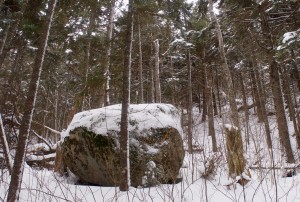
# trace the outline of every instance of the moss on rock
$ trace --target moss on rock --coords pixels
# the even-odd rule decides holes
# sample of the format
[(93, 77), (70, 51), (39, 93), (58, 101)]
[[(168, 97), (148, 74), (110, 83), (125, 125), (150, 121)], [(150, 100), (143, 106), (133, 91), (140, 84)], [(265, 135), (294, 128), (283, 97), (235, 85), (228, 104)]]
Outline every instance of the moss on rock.
[[(108, 186), (118, 186), (120, 177), (119, 148), (119, 131), (110, 131), (106, 134), (95, 134), (82, 127), (78, 127), (71, 131), (62, 144), (62, 154), (65, 165), (83, 182), (97, 185)], [(139, 186), (151, 186), (150, 179), (148, 183), (144, 181), (149, 171), (149, 162), (153, 162), (156, 167), (155, 182), (164, 183), (171, 183), (175, 182), (184, 158), (184, 152), (182, 138), (177, 130), (168, 126), (167, 128), (153, 128), (141, 131), (131, 131), (129, 135), (130, 143), (130, 161), (131, 185), (136, 187)]]

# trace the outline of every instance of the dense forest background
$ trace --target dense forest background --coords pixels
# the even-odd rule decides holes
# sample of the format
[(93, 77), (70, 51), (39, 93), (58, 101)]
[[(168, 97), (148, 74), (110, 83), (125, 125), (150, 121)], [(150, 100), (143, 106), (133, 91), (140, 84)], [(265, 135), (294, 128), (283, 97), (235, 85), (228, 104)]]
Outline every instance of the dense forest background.
[[(42, 126), (47, 126), (60, 131), (66, 128), (75, 113), (84, 110), (101, 107), (109, 104), (120, 103), (122, 99), (122, 76), (124, 56), (126, 17), (126, 7), (122, 1), (73, 1), (63, 2), (59, 1), (56, 10), (51, 28), (32, 125), (32, 130), (39, 134), (56, 141), (56, 136)], [(216, 27), (208, 12), (208, 2), (204, 0), (195, 1), (190, 3), (182, 0), (168, 1), (134, 1), (134, 23), (131, 78), (131, 103), (167, 102), (182, 108), (188, 108), (189, 88), (191, 88), (193, 106), (198, 106), (203, 115), (203, 121), (206, 121), (208, 101), (213, 102), (213, 115), (222, 115), (221, 107), (226, 101), (227, 88), (222, 68), (223, 60), (218, 50), (219, 44), (215, 33)], [(219, 1), (215, 6), (217, 17), (221, 27), (226, 55), (226, 59), (231, 73), (235, 97), (246, 103), (251, 99), (261, 121), (266, 113), (275, 112), (272, 87), (280, 83), (279, 97), (283, 97), (284, 105), (290, 119), (297, 119), (297, 108), (300, 85), (299, 70), (299, 30), (300, 24), (299, 1), (237, 1)], [(0, 102), (4, 125), (10, 135), (9, 143), (16, 141), (19, 126), (21, 121), (33, 63), (45, 18), (48, 1), (11, 1), (1, 2), (0, 86), (1, 90)], [(211, 91), (207, 88), (212, 88), (212, 99), (208, 99)], [(284, 34), (291, 35), (283, 41)], [(155, 66), (159, 66), (159, 73), (156, 72)], [(189, 87), (189, 78), (193, 85)]]

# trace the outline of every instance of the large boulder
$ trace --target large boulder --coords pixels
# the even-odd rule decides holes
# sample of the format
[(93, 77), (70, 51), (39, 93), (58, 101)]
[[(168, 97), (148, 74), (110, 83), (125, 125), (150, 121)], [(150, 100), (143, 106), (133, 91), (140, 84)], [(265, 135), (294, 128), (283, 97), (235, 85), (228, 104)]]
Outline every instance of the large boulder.
[[(160, 183), (172, 183), (176, 181), (183, 161), (184, 155), (183, 143), (181, 138), (182, 132), (178, 110), (171, 105), (163, 104), (144, 104), (140, 105), (131, 105), (129, 119), (129, 147), (130, 165), (131, 185), (136, 187), (139, 186), (151, 186)], [(66, 132), (61, 148), (64, 165), (83, 182), (97, 185), (108, 186), (115, 186), (119, 185), (120, 175), (121, 170), (119, 160), (119, 134), (121, 105), (115, 105), (107, 107), (83, 112), (76, 114)]]

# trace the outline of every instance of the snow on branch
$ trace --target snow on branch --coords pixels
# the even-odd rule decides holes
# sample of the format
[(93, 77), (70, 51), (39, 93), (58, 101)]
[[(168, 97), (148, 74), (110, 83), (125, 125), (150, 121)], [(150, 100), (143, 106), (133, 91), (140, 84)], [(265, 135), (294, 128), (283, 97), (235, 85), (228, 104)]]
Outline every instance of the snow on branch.
[(230, 124), (223, 124), (222, 123), (218, 124), (222, 127), (222, 126), (227, 129), (229, 130), (234, 129), (234, 130), (238, 130), (238, 127), (235, 126)]
[(50, 150), (54, 149), (52, 148), (52, 144), (47, 141), (47, 140), (38, 134), (33, 130), (31, 130), (32, 133), (46, 144), (49, 148), (49, 150)]
[(61, 135), (61, 132), (47, 126), (39, 123), (35, 121), (32, 122), (34, 123), (44, 127), (45, 128), (56, 134)]

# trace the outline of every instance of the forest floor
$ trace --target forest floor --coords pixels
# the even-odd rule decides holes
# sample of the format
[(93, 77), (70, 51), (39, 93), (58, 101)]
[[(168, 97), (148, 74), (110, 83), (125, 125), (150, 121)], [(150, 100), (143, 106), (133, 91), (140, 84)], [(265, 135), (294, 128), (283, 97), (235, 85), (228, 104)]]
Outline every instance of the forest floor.
[[(103, 201), (107, 202), (118, 201), (151, 201), (155, 202), (176, 201), (188, 201), (186, 202), (199, 201), (223, 202), (232, 201), (300, 201), (300, 176), (298, 168), (290, 169), (296, 174), (290, 177), (283, 176), (287, 173), (287, 168), (300, 166), (296, 165), (288, 165), (284, 163), (284, 158), (281, 154), (275, 117), (273, 116), (269, 117), (272, 134), (274, 148), (273, 155), (268, 151), (264, 134), (264, 128), (262, 124), (258, 123), (255, 115), (250, 115), (250, 120), (248, 126), (243, 125), (243, 131), (244, 139), (246, 139), (245, 133), (249, 135), (249, 145), (244, 141), (244, 153), (251, 175), (251, 180), (244, 186), (229, 180), (227, 170), (225, 144), (225, 137), (222, 130), (222, 124), (226, 123), (225, 116), (222, 118), (215, 118), (216, 135), (218, 142), (219, 152), (214, 154), (211, 151), (211, 144), (206, 122), (201, 123), (199, 113), (195, 109), (193, 134), (194, 136), (194, 143), (198, 147), (193, 155), (186, 153), (184, 163), (180, 173), (182, 181), (176, 184), (162, 184), (155, 187), (147, 188), (138, 188), (130, 187), (129, 192), (120, 192), (118, 187), (107, 187), (76, 185), (72, 177), (67, 178), (61, 177), (52, 171), (32, 169), (28, 166), (25, 167), (20, 199), (20, 201), (89, 201)], [(0, 170), (0, 201), (4, 201), (7, 194), (10, 179), (7, 170)], [(291, 136), (292, 147), (296, 152), (296, 140)], [(289, 122), (290, 134), (293, 134), (292, 122)], [(295, 153), (295, 157), (299, 163), (299, 153)], [(213, 161), (213, 170), (209, 173)], [(277, 169), (270, 169), (273, 167)]]

